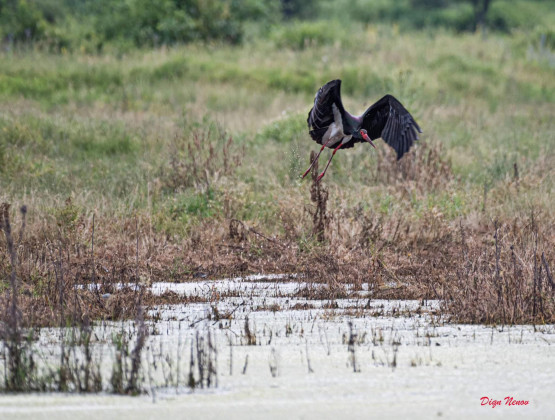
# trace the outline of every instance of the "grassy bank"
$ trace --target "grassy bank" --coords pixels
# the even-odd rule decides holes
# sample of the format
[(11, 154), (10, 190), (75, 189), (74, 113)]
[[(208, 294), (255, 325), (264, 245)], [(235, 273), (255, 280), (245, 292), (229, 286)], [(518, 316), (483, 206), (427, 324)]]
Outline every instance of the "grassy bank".
[[(24, 323), (59, 323), (59, 307), (74, 301), (57, 300), (60, 288), (52, 287), (62, 269), (68, 300), (73, 283), (179, 281), (205, 274), (210, 277), (261, 272), (302, 272), (315, 281), (330, 282), (329, 299), (341, 283), (373, 282), (379, 296), (443, 298), (446, 312), (465, 322), (554, 322), (555, 316), (552, 283), (554, 238), (554, 212), (555, 82), (548, 52), (539, 48), (539, 35), (518, 33), (508, 36), (456, 35), (442, 31), (399, 33), (398, 27), (359, 27), (331, 42), (307, 41), (308, 49), (270, 39), (238, 47), (202, 45), (130, 52), (124, 55), (45, 54), (34, 50), (3, 53), (0, 62), (0, 202), (13, 203), (9, 212), (16, 237), (17, 277), (23, 291)], [(306, 116), (318, 87), (332, 78), (343, 78), (344, 106), (356, 114), (388, 92), (401, 99), (425, 131), (418, 147), (399, 163), (381, 141), (378, 152), (362, 146), (338, 153), (319, 190), (310, 182), (297, 179), (308, 165), (310, 151), (317, 149), (306, 133)], [(91, 295), (82, 309), (94, 318), (134, 317), (134, 300), (127, 310), (108, 308)], [(0, 265), (3, 287), (7, 288), (12, 267), (4, 235)], [(20, 238), (21, 217), (17, 208), (27, 205), (26, 226)]]

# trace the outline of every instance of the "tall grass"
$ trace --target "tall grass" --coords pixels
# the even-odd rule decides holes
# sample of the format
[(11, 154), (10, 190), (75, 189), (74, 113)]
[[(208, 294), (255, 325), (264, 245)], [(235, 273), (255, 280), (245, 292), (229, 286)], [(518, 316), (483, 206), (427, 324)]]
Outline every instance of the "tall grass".
[[(27, 236), (16, 252), (21, 261), (21, 286), (44, 305), (43, 295), (54, 299), (53, 244), (60, 244), (65, 278), (91, 280), (91, 264), (98, 282), (107, 285), (134, 276), (135, 220), (139, 220), (141, 260), (149, 262), (138, 270), (145, 278), (181, 280), (200, 272), (215, 276), (258, 271), (301, 271), (329, 280), (330, 287), (343, 281), (410, 284), (400, 296), (456, 296), (448, 285), (436, 291), (430, 279), (450, 278), (450, 285), (465, 281), (447, 275), (462, 272), (456, 252), (461, 247), (457, 234), (462, 224), (476, 262), (486, 254), (491, 264), (491, 241), (496, 219), (501, 227), (527, 225), (533, 212), (540, 240), (535, 253), (517, 230), (510, 241), (523, 244), (523, 267), (543, 256), (552, 273), (553, 186), (555, 83), (549, 62), (529, 58), (528, 47), (541, 41), (537, 31), (509, 35), (453, 34), (446, 31), (405, 32), (394, 26), (351, 26), (333, 41), (318, 37), (322, 27), (309, 25), (309, 36), (291, 29), (240, 47), (201, 45), (130, 52), (125, 55), (48, 54), (36, 51), (0, 53), (0, 201), (28, 204)], [(399, 163), (384, 143), (378, 142), (378, 151), (362, 145), (337, 154), (321, 186), (320, 199), (311, 200), (311, 184), (298, 179), (316, 145), (309, 139), (304, 122), (317, 88), (334, 77), (343, 79), (343, 100), (347, 109), (356, 114), (388, 92), (404, 102), (425, 132), (420, 143)], [(542, 269), (542, 289), (518, 299), (527, 304), (513, 316), (469, 317), (474, 322), (537, 322), (537, 299), (544, 298), (544, 321), (552, 318), (545, 287), (547, 267)], [(102, 307), (92, 294), (82, 298), (91, 303), (90, 319), (135, 317), (134, 305), (127, 305), (123, 296)], [(3, 291), (10, 285), (10, 257), (0, 260)], [(526, 288), (538, 286), (539, 271), (526, 271)], [(497, 273), (488, 266), (478, 273), (491, 286)], [(93, 215), (96, 219), (94, 259), (89, 258)], [(215, 120), (228, 134), (219, 137), (207, 130)], [(511, 264), (511, 253), (500, 252), (500, 265)], [(0, 244), (4, 256), (11, 255), (5, 239)], [(536, 299), (536, 314), (530, 313), (529, 299)], [(328, 191), (324, 208), (322, 192)], [(514, 302), (513, 294), (503, 302)]]

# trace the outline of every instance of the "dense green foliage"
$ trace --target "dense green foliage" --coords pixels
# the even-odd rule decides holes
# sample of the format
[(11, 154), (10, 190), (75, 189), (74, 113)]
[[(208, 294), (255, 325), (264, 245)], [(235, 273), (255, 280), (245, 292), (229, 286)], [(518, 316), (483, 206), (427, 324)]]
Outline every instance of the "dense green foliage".
[(480, 24), (495, 31), (508, 32), (515, 29), (529, 30), (538, 25), (549, 26), (553, 21), (553, 8), (549, 1), (505, 0), (400, 0), (393, 1), (383, 0), (360, 0), (348, 1), (337, 0), (325, 2), (322, 7), (325, 15), (344, 18), (354, 21), (373, 23), (378, 21), (398, 23), (402, 28), (418, 29), (440, 27), (453, 29), (457, 31), (474, 31)]
[[(197, 41), (221, 41), (234, 44), (239, 43), (247, 36), (266, 36), (269, 27), (275, 27), (273, 37), (279, 46), (287, 46), (299, 49), (311, 45), (331, 42), (337, 33), (334, 26), (327, 28), (325, 21), (340, 20), (350, 26), (354, 24), (373, 25), (381, 23), (396, 23), (402, 30), (441, 27), (459, 31), (472, 31), (481, 25), (496, 31), (509, 32), (516, 29), (531, 31), (539, 27), (552, 38), (555, 13), (548, 0), (394, 0), (325, 0), (321, 1), (277, 0), (125, 0), (121, 1), (97, 0), (0, 0), (0, 37), (7, 45), (16, 44), (34, 45), (52, 50), (70, 49), (97, 52), (109, 46), (121, 50), (144, 46), (156, 46)], [(304, 20), (302, 24), (295, 24), (292, 29), (281, 28), (291, 21)]]
[(1, 0), (0, 4), (0, 36), (10, 42), (37, 42), (51, 48), (78, 48), (93, 51), (101, 50), (107, 43), (116, 44), (120, 49), (132, 46), (154, 46), (202, 40), (221, 40), (231, 43), (238, 43), (242, 39), (244, 22), (256, 20), (261, 22), (273, 20), (279, 13), (279, 7), (270, 1), (240, 0), (162, 0), (158, 1), (146, 0), (126, 0), (122, 1), (100, 0)]

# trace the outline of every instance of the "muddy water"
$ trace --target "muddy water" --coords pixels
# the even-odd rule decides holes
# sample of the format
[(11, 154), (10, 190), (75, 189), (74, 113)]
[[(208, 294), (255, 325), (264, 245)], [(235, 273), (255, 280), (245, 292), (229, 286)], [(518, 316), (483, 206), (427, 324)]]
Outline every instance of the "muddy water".
[[(435, 417), (454, 418), (487, 417), (519, 418), (523, 417), (552, 418), (555, 411), (555, 352), (555, 327), (516, 326), (508, 328), (445, 324), (433, 315), (438, 302), (368, 300), (368, 290), (353, 291), (348, 298), (331, 302), (301, 299), (298, 292), (308, 286), (300, 281), (259, 278), (206, 281), (176, 285), (154, 284), (153, 291), (161, 293), (169, 289), (180, 293), (211, 296), (219, 294), (218, 302), (168, 306), (155, 310), (159, 320), (150, 326), (149, 349), (143, 355), (143, 368), (152, 367), (155, 354), (163, 353), (173, 355), (171, 366), (159, 361), (156, 369), (150, 369), (146, 396), (126, 397), (107, 395), (33, 395), (0, 397), (0, 418), (56, 419), (75, 418), (131, 418), (135, 419), (188, 418), (425, 418)], [(192, 390), (185, 388), (191, 343), (197, 332), (212, 335), (217, 352), (217, 388)], [(97, 334), (107, 377), (112, 354), (106, 344), (110, 331), (128, 325), (98, 325)], [(56, 355), (56, 330), (44, 331), (41, 342), (46, 354)], [(505, 397), (529, 401), (525, 406), (505, 406)], [(250, 331), (256, 338), (256, 345), (247, 345), (245, 322), (247, 316)], [(214, 320), (214, 307), (220, 314), (233, 312), (231, 320)], [(482, 396), (502, 403), (498, 406), (482, 405)], [(297, 310), (298, 304), (310, 304), (309, 309)]]

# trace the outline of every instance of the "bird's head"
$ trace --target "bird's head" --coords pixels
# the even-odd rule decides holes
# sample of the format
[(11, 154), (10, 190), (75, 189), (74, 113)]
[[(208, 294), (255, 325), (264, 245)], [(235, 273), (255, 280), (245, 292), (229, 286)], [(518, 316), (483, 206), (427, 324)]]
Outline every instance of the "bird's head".
[(363, 139), (369, 143), (370, 143), (372, 147), (376, 148), (376, 147), (370, 138), (367, 133), (367, 130), (363, 129), (361, 129), (359, 133), (362, 138)]

